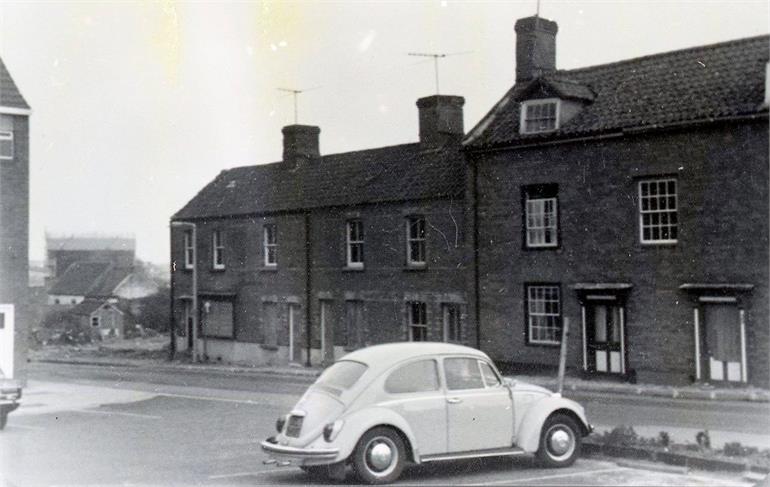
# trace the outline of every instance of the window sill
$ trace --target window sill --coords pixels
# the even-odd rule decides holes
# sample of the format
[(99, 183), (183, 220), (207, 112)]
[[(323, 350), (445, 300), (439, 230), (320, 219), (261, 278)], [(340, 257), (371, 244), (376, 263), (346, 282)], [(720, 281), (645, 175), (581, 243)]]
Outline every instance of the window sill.
[(561, 247), (558, 244), (554, 245), (534, 246), (526, 245), (524, 246), (524, 250), (531, 251), (538, 251), (559, 250), (560, 248)]
[(527, 341), (525, 346), (536, 347), (554, 348), (558, 348), (562, 345), (560, 343), (556, 342), (550, 343), (552, 342), (533, 342)]
[(346, 266), (342, 268), (343, 273), (344, 272), (362, 272), (366, 269), (365, 268), (364, 266), (357, 267), (351, 266)]
[(276, 272), (278, 271), (278, 267), (277, 266), (273, 266), (271, 267), (263, 267), (259, 268), (259, 271), (262, 272)]
[(279, 348), (279, 346), (277, 345), (264, 344), (260, 344), (260, 348), (265, 349), (263, 350), (277, 351)]
[(422, 271), (427, 270), (428, 267), (427, 264), (407, 264), (404, 268), (405, 271)]
[(673, 241), (639, 241), (640, 245), (644, 247), (675, 247), (678, 243), (678, 239)]
[(218, 267), (216, 268), (212, 268), (211, 267), (210, 272), (218, 273), (221, 273), (226, 271), (226, 268), (222, 267)]

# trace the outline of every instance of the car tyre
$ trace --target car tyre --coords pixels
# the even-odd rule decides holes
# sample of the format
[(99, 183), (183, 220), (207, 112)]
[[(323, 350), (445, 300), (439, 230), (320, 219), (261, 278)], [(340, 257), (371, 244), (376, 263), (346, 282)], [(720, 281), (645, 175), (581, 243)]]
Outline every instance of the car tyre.
[(352, 463), (357, 475), (362, 482), (369, 484), (382, 484), (394, 482), (402, 473), (406, 460), (406, 450), (403, 440), (393, 429), (386, 427), (376, 427), (366, 432), (359, 441), (354, 451)]
[(573, 464), (580, 454), (582, 436), (580, 427), (574, 419), (568, 415), (557, 413), (548, 417), (542, 426), (539, 448), (536, 455), (542, 465), (551, 468), (560, 468), (567, 467)]

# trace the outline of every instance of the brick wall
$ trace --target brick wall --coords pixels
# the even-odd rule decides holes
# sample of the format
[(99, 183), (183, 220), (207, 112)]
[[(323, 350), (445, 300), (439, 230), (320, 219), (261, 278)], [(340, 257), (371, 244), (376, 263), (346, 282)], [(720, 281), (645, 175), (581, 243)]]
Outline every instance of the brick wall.
[[(370, 344), (406, 339), (406, 302), (411, 299), (426, 301), (429, 326), (428, 339), (441, 340), (441, 303), (456, 303), (466, 310), (464, 246), (465, 238), (463, 206), (459, 201), (436, 200), (398, 204), (370, 205), (346, 209), (330, 208), (298, 213), (198, 222), (199, 292), (232, 294), (235, 307), (235, 340), (259, 344), (268, 351), (276, 347), (265, 344), (266, 328), (265, 305), (277, 304), (278, 346), (288, 345), (288, 319), (289, 305), (295, 306), (296, 346), (306, 347), (307, 294), (310, 296), (311, 346), (320, 349), (321, 301), (327, 302), (329, 330), (327, 336), (336, 346), (348, 349)], [(427, 266), (423, 269), (411, 269), (406, 266), (406, 217), (419, 214), (426, 218)], [(365, 269), (348, 269), (346, 265), (346, 221), (351, 218), (360, 219), (364, 225)], [(183, 228), (172, 231), (172, 260), (177, 264), (173, 277), (176, 296), (190, 294), (191, 271), (183, 269)], [(361, 340), (357, 343), (346, 341), (345, 321), (347, 301), (359, 301), (361, 308)], [(275, 224), (277, 229), (277, 265), (273, 268), (264, 266), (263, 229), (264, 224)], [(225, 236), (225, 270), (212, 270), (211, 233), (215, 228), (223, 231)], [(475, 330), (469, 316), (464, 315), (464, 337), (468, 343), (475, 343)], [(183, 304), (175, 300), (175, 318), (179, 326), (183, 321)], [(306, 244), (308, 240), (312, 265), (308, 276), (306, 261)]]
[[(770, 384), (768, 289), (768, 130), (766, 121), (759, 123), (732, 124), (681, 132), (668, 132), (471, 155), (478, 172), (478, 248), (480, 315), (482, 346), (496, 360), (520, 364), (555, 366), (558, 362), (558, 347), (530, 346), (525, 343), (524, 286), (527, 282), (560, 282), (564, 317), (570, 317), (573, 331), (569, 351), (569, 364), (574, 368), (581, 367), (580, 305), (570, 285), (579, 282), (622, 282), (634, 284), (625, 307), (629, 366), (645, 381), (687, 383), (694, 373), (693, 297), (678, 289), (684, 282), (749, 283), (755, 286), (740, 304), (747, 310), (748, 375), (750, 383), (766, 387)], [(638, 177), (672, 175), (678, 179), (679, 237), (676, 245), (642, 245), (639, 238)], [(523, 250), (521, 185), (558, 183), (560, 246), (552, 250)]]
[(0, 250), (0, 303), (15, 304), (15, 360), (16, 376), (24, 380), (27, 348), (28, 318), (28, 242), (29, 232), (28, 228), (29, 214), (29, 119), (25, 116), (7, 116), (13, 120), (14, 142), (14, 160), (0, 160)]

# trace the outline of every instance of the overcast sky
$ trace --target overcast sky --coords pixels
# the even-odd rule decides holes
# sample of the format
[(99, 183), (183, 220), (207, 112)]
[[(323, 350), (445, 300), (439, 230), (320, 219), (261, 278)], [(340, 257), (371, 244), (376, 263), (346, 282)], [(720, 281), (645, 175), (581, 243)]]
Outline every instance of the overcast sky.
[[(440, 61), (440, 92), (466, 97), (465, 124), (468, 131), (511, 85), (514, 77), (514, 21), (535, 13), (536, 1), (482, 2), (431, 1), (419, 2), (300, 2), (272, 1), (232, 3), (136, 2), (0, 2), (0, 53), (32, 109), (30, 258), (44, 258), (44, 232), (67, 234), (95, 233), (135, 235), (139, 258), (160, 263), (168, 262), (168, 219), (223, 168), (278, 161), (282, 151), (281, 127), (293, 122), (292, 97), (276, 88), (316, 88), (299, 97), (299, 122), (321, 126), (321, 151), (325, 154), (417, 141), (417, 98), (436, 93), (432, 61), (406, 56), (411, 51), (463, 53)], [(541, 0), (541, 16), (558, 21), (557, 67), (569, 69), (710, 43), (768, 33), (768, 1), (567, 1)]]

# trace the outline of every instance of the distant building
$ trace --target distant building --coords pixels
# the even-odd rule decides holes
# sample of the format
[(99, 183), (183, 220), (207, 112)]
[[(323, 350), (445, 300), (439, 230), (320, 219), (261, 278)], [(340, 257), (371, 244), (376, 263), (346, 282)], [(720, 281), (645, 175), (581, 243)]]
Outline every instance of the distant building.
[(158, 292), (158, 285), (142, 272), (134, 267), (119, 267), (107, 262), (75, 262), (51, 284), (48, 290), (48, 305), (76, 305), (89, 298), (95, 298), (99, 299), (114, 298), (125, 300), (132, 300), (148, 296)]
[(99, 262), (110, 263), (118, 267), (130, 267), (134, 265), (135, 257), (135, 239), (118, 237), (86, 237), (80, 236), (58, 237), (46, 236), (46, 250), (47, 264), (52, 280), (59, 277), (75, 262)]
[(124, 338), (124, 332), (126, 312), (119, 307), (115, 300), (95, 299), (90, 298), (81, 302), (71, 310), (71, 315), (78, 320), (78, 325), (81, 330), (89, 330), (93, 339), (118, 338)]
[[(327, 364), (351, 350), (376, 343), (404, 340), (446, 340), (475, 344), (475, 329), (467, 325), (464, 206), (464, 163), (459, 148), (463, 134), (462, 97), (435, 96), (419, 99), (419, 142), (331, 155), (319, 154), (319, 127), (296, 125), (284, 127), (283, 161), (223, 171), (172, 218), (172, 295), (179, 350), (191, 347), (194, 312), (200, 317), (199, 350), (213, 360), (258, 363), (310, 362)], [(199, 309), (192, 309), (192, 273), (197, 268)]]
[(556, 22), (532, 16), (516, 22), (516, 83), (465, 138), (471, 192), (476, 196), (471, 246), (476, 256), (475, 302), (481, 329), (481, 347), (496, 360), (527, 369), (557, 366), (563, 321), (570, 318), (569, 365), (588, 376), (669, 383), (700, 382), (770, 386), (770, 318), (768, 222), (768, 119), (767, 90), (768, 36), (754, 37), (573, 70), (556, 70)]
[[(14, 376), (24, 379), (24, 365), (26, 361), (28, 323), (28, 251), (29, 229), (29, 121), (31, 109), (19, 91), (1, 58), (0, 60), (0, 347), (6, 346), (9, 331), (14, 329), (15, 357), (11, 366), (10, 361), (0, 356), (0, 368), (9, 368), (15, 365)], [(0, 348), (1, 356), (4, 348)]]

